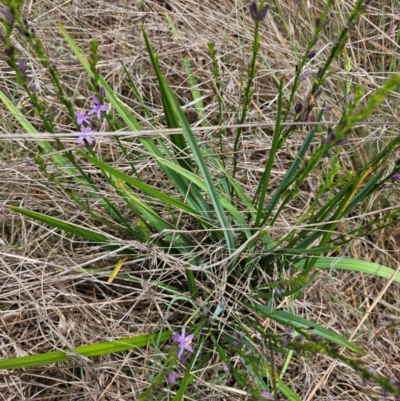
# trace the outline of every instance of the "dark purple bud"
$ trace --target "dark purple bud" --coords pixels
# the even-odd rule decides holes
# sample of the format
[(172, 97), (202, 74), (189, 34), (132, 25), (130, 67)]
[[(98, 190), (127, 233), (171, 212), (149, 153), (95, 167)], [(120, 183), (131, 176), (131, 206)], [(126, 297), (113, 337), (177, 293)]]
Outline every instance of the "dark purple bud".
[(32, 160), (28, 160), (27, 163), (28, 165), (32, 167), (36, 167), (36, 163)]
[(106, 95), (106, 92), (104, 87), (100, 87), (99, 90), (99, 94), (103, 97), (107, 96)]
[(322, 200), (323, 199), (327, 198), (328, 194), (329, 196), (330, 191), (329, 190), (325, 192), (321, 195)]
[(328, 133), (327, 135), (321, 142), (322, 145), (328, 145), (335, 139), (336, 135), (335, 131), (330, 128), (328, 129)]
[(253, 1), (250, 6), (250, 14), (253, 20), (258, 20), (256, 21), (262, 22), (265, 18), (268, 12), (268, 6), (263, 7), (260, 11), (258, 8), (258, 6), (256, 1)]
[(299, 76), (299, 80), (302, 81), (303, 81), (308, 78), (311, 72), (310, 70), (304, 70)]
[(322, 66), (321, 68), (320, 66), (317, 72), (317, 77), (321, 77), (322, 70)]
[(21, 59), (18, 65), (18, 69), (23, 73), (25, 73), (27, 68), (27, 63), (25, 59)]
[(348, 102), (350, 102), (354, 101), (355, 97), (355, 96), (352, 92), (348, 97)]
[(258, 21), (262, 22), (265, 18), (267, 15), (268, 11), (268, 7), (266, 5), (264, 8), (260, 10), (257, 16)]
[(315, 49), (313, 49), (309, 51), (306, 55), (307, 58), (310, 59), (314, 58), (317, 52)]
[(18, 65), (18, 68), (19, 70), (22, 74), (24, 80), (26, 80), (26, 75), (27, 63), (25, 59), (21, 59)]
[(0, 14), (4, 17), (11, 22), (14, 22), (15, 21), (15, 17), (10, 12), (3, 8), (0, 8)]
[(295, 112), (296, 114), (297, 112), (297, 114), (301, 112), (303, 108), (303, 104), (301, 102), (297, 102), (294, 108)]
[(392, 182), (399, 182), (400, 180), (400, 173), (394, 173), (390, 178)]
[(336, 144), (335, 145), (335, 146), (339, 146), (347, 144), (349, 140), (347, 139), (349, 138), (343, 138), (339, 140), (338, 140)]

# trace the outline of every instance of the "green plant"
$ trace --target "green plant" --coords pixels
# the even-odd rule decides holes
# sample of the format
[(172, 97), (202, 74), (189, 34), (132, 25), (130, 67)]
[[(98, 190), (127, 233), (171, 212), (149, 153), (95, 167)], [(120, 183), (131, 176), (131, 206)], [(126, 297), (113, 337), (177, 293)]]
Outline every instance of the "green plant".
[[(237, 158), (221, 160), (212, 145), (200, 144), (171, 88), (164, 77), (145, 30), (143, 34), (159, 88), (166, 125), (169, 129), (179, 129), (166, 138), (138, 137), (140, 144), (150, 157), (165, 181), (161, 185), (147, 184), (134, 167), (142, 153), (132, 155), (126, 150), (131, 143), (116, 136), (121, 154), (131, 166), (131, 173), (127, 173), (105, 161), (94, 146), (95, 130), (85, 131), (83, 114), (78, 115), (65, 96), (55, 67), (51, 65), (38, 41), (29, 35), (28, 39), (36, 44), (34, 48), (52, 78), (61, 100), (69, 112), (72, 124), (80, 126), (79, 140), (86, 148), (66, 152), (61, 140), (56, 142), (63, 156), (51, 159), (60, 174), (48, 173), (46, 155), (36, 156), (36, 162), (42, 173), (97, 222), (102, 224), (102, 229), (95, 230), (65, 221), (54, 215), (40, 213), (13, 206), (10, 209), (109, 250), (117, 251), (120, 257), (139, 258), (143, 249), (156, 250), (184, 269), (187, 281), (164, 285), (165, 290), (175, 297), (170, 303), (190, 304), (192, 311), (191, 319), (183, 325), (193, 330), (194, 335), (174, 337), (180, 348), (172, 351), (163, 366), (169, 374), (184, 348), (194, 350), (193, 359), (188, 363), (174, 400), (180, 400), (195, 377), (191, 370), (205, 367), (211, 346), (235, 377), (240, 390), (256, 398), (266, 398), (280, 391), (288, 400), (300, 399), (282, 378), (293, 354), (323, 354), (339, 359), (368, 379), (373, 379), (392, 392), (398, 391), (389, 381), (372, 375), (357, 360), (341, 355), (336, 345), (362, 356), (363, 350), (340, 335), (292, 313), (277, 309), (278, 299), (298, 297), (318, 276), (318, 268), (349, 269), (400, 281), (400, 277), (392, 269), (370, 263), (340, 257), (342, 247), (363, 230), (365, 235), (395, 223), (390, 219), (376, 219), (366, 228), (355, 227), (345, 233), (338, 230), (339, 224), (399, 173), (399, 166), (389, 169), (390, 156), (399, 148), (400, 137), (392, 139), (357, 172), (343, 172), (337, 156), (341, 146), (347, 145), (349, 132), (357, 123), (366, 119), (400, 84), (400, 77), (395, 75), (361, 105), (362, 90), (358, 87), (351, 103), (346, 108), (335, 130), (330, 130), (318, 148), (311, 150), (319, 129), (323, 126), (324, 109), (318, 114), (316, 124), (311, 125), (299, 150), (277, 187), (269, 194), (273, 167), (278, 153), (297, 128), (296, 123), (287, 128), (294, 97), (301, 83), (312, 76), (303, 68), (315, 55), (313, 49), (317, 36), (324, 26), (332, 1), (328, 1), (319, 19), (314, 36), (306, 48), (289, 95), (285, 97), (283, 77), (280, 82), (274, 130), (268, 159), (254, 195), (247, 194), (236, 174)], [(108, 111), (107, 101), (113, 106), (106, 116), (111, 131), (123, 126), (134, 132), (142, 128), (97, 70), (97, 44), (93, 42), (89, 61), (61, 24), (60, 29), (73, 52), (87, 72), (95, 103), (92, 114)], [(278, 238), (274, 234), (281, 213), (298, 198), (301, 187), (311, 175), (322, 176), (323, 184), (297, 225)], [(234, 151), (236, 155), (251, 98), (260, 41), (258, 28), (264, 17), (265, 1), (259, 6), (252, 4), (252, 16), (255, 21), (254, 48), (237, 131), (234, 140)], [(342, 50), (350, 30), (365, 7), (362, 1), (358, 1), (328, 58), (314, 79), (310, 96), (317, 96), (331, 72), (329, 68)], [(0, 368), (14, 368), (48, 362), (51, 353), (40, 357), (0, 362)], [(31, 99), (45, 129), (52, 133), (52, 126), (42, 106), (31, 93)], [(297, 106), (294, 123), (307, 122), (313, 104)], [(218, 334), (219, 324), (227, 303), (235, 304), (236, 315), (226, 319), (223, 332)], [(261, 325), (261, 320), (266, 318), (287, 328), (281, 336)], [(166, 372), (158, 366), (160, 373), (155, 382), (142, 395), (143, 399), (157, 392)], [(89, 163), (98, 170), (102, 180), (101, 186), (81, 168), (82, 163)], [(73, 173), (75, 182), (80, 184), (80, 193), (73, 193), (68, 189), (66, 173)], [(218, 296), (221, 287), (227, 285), (232, 289), (245, 289), (229, 295), (228, 301)], [(279, 373), (274, 362), (275, 353), (285, 355), (285, 366)], [(195, 90), (196, 80), (190, 80), (192, 93), (201, 117), (202, 106)], [(18, 122), (33, 134), (36, 129), (21, 115)], [(13, 112), (16, 108), (4, 93), (1, 100)], [(100, 208), (93, 209), (84, 201), (85, 197), (97, 201)], [(228, 363), (232, 355), (239, 356), (241, 368)], [(30, 94), (21, 74), (17, 73), (18, 83)], [(160, 334), (158, 345), (170, 337), (169, 332)], [(17, 6), (8, 11), (19, 21)], [(56, 361), (64, 361), (69, 356), (61, 351)], [(50, 150), (47, 142), (37, 142), (44, 151)], [(185, 59), (186, 71), (191, 74), (190, 61)], [(13, 69), (18, 70), (15, 60), (8, 58)], [(198, 339), (195, 348), (188, 343), (194, 338)], [(85, 356), (85, 349), (75, 348), (77, 352)], [(253, 336), (257, 333), (261, 339), (258, 345)], [(132, 91), (139, 94), (131, 78)], [(12, 53), (6, 39), (6, 53)], [(210, 249), (217, 255), (210, 257)], [(223, 150), (221, 139), (218, 147)], [(11, 25), (6, 37), (11, 34)]]

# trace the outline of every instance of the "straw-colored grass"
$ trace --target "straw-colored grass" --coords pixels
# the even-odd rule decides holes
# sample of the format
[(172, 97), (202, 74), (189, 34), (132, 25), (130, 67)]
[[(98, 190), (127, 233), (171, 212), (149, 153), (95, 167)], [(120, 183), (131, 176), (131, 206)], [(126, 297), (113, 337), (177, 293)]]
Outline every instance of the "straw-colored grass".
[[(64, 220), (80, 223), (88, 217), (67, 199), (57, 186), (49, 182), (29, 164), (29, 150), (34, 149), (34, 141), (12, 139), (14, 134), (22, 131), (1, 103), (0, 236), (0, 358), (7, 358), (67, 348), (66, 340), (75, 346), (153, 332), (163, 326), (174, 328), (190, 310), (183, 307), (168, 309), (172, 296), (156, 284), (185, 280), (184, 267), (155, 247), (144, 250), (142, 259), (124, 262), (121, 273), (132, 275), (132, 281), (117, 279), (108, 284), (103, 272), (111, 272), (119, 260), (116, 256), (83, 242), (65, 238), (59, 230), (51, 229), (7, 209), (7, 205), (16, 205), (44, 213), (55, 209)], [(206, 107), (207, 120), (213, 125), (218, 123), (218, 106), (214, 95), (215, 87), (207, 44), (211, 41), (216, 44), (225, 107), (223, 125), (236, 124), (241, 100), (241, 86), (246, 77), (247, 65), (251, 57), (253, 22), (248, 14), (248, 2), (239, 1), (149, 0), (102, 1), (86, 0), (37, 0), (24, 2), (23, 13), (55, 62), (72, 102), (82, 108), (90, 108), (90, 92), (85, 84), (86, 74), (63, 40), (56, 23), (60, 21), (75, 40), (89, 55), (89, 42), (93, 37), (100, 41), (100, 72), (146, 129), (160, 128), (163, 116), (155, 78), (141, 33), (143, 23), (160, 58), (161, 68), (177, 94), (192, 124), (199, 125), (182, 59), (189, 57)], [(385, 280), (348, 272), (341, 273), (324, 271), (301, 298), (280, 305), (353, 340), (369, 353), (363, 360), (379, 374), (400, 379), (398, 286)], [(248, 194), (254, 194), (269, 151), (272, 128), (261, 124), (274, 122), (280, 77), (285, 77), (288, 94), (298, 63), (313, 32), (315, 20), (322, 8), (322, 1), (271, 1), (269, 15), (263, 24), (259, 65), (248, 122), (259, 123), (258, 127), (244, 130), (238, 161), (238, 176)], [(77, 362), (0, 373), (0, 400), (131, 400), (149, 386), (153, 372), (154, 349), (148, 348), (92, 359), (85, 368)], [(366, 97), (398, 68), (400, 6), (396, 0), (374, 2), (354, 29), (341, 60), (334, 64), (334, 70), (317, 101), (317, 108), (324, 105), (332, 108), (328, 115), (331, 122), (339, 119), (347, 83), (353, 90), (356, 84), (363, 85)], [(327, 357), (315, 357), (308, 360), (295, 357), (283, 377), (303, 400), (375, 400), (380, 390), (362, 382), (351, 370)], [(399, 126), (386, 124), (400, 121), (398, 93), (387, 99), (369, 121), (351, 134), (349, 147), (342, 154), (343, 167), (358, 172), (361, 162), (399, 132)], [(366, 238), (354, 238), (342, 255), (373, 261), (398, 269), (400, 232), (397, 227)], [(204, 370), (197, 373), (187, 399), (243, 400), (231, 382), (214, 385), (218, 360), (215, 354)], [(58, 132), (65, 133), (73, 129), (66, 111), (56, 100), (48, 77), (37, 59), (29, 58), (28, 78), (51, 109)], [(323, 62), (354, 2), (336, 1), (325, 30), (316, 43), (317, 55), (308, 67), (315, 73)], [(286, 233), (301, 217), (318, 184), (319, 177), (313, 177), (304, 190), (303, 203), (297, 202), (284, 212), (272, 235)], [(398, 194), (391, 189), (367, 204), (349, 224), (360, 225), (386, 208), (398, 204)], [(4, 60), (0, 60), (0, 88), (29, 116), (26, 97), (13, 81), (13, 76)], [(301, 129), (278, 155), (271, 187), (275, 187), (295, 155), (303, 136)], [(160, 172), (138, 144), (133, 142), (129, 151), (142, 155), (136, 168), (148, 176), (148, 183), (164, 187)], [(121, 60), (129, 70), (154, 117), (153, 122), (147, 119), (134, 95), (128, 90)], [(108, 155), (110, 163), (126, 172), (130, 167), (116, 158), (114, 139), (109, 136), (98, 139), (96, 150)], [(237, 307), (230, 297), (232, 283), (222, 286), (225, 278), (214, 271), (209, 276), (229, 302), (228, 314), (235, 315)], [(227, 156), (233, 152), (234, 129), (223, 129)], [(218, 143), (217, 130), (196, 132), (200, 140)], [(298, 100), (306, 100), (312, 84), (306, 80), (300, 88)], [(169, 14), (179, 32), (179, 39), (172, 35), (165, 13)], [(208, 249), (211, 262), (218, 257), (218, 243)], [(351, 71), (345, 72), (345, 55), (351, 59)], [(17, 50), (28, 58), (28, 52), (15, 40)], [(76, 147), (75, 139), (65, 138), (66, 147)], [(202, 236), (193, 231), (193, 238), (201, 242)], [(102, 230), (88, 219), (87, 225)]]

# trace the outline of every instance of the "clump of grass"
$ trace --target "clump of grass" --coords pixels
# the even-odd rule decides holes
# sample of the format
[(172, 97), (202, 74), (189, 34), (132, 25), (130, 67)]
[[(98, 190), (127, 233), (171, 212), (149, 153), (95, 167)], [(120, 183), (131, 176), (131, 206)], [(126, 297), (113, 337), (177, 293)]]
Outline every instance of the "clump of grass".
[[(70, 240), (83, 239), (89, 246), (119, 257), (112, 271), (99, 271), (93, 266), (84, 272), (97, 275), (111, 283), (115, 280), (140, 283), (145, 288), (160, 287), (169, 300), (161, 313), (186, 311), (173, 322), (183, 328), (172, 334), (167, 318), (154, 335), (129, 337), (79, 348), (64, 342), (62, 351), (0, 362), (0, 368), (18, 368), (56, 361), (77, 360), (85, 356), (97, 356), (146, 346), (144, 339), (156, 347), (159, 356), (143, 362), (142, 368), (150, 371), (149, 384), (143, 387), (137, 399), (162, 399), (166, 392), (178, 401), (186, 395), (201, 396), (207, 393), (197, 375), (200, 370), (216, 389), (230, 375), (235, 381), (230, 390), (239, 395), (256, 399), (277, 399), (281, 395), (292, 400), (300, 399), (285, 376), (294, 357), (307, 359), (311, 355), (320, 355), (339, 360), (366, 379), (372, 380), (387, 391), (398, 394), (398, 389), (389, 379), (373, 374), (354, 355), (364, 356), (365, 350), (328, 328), (291, 311), (290, 307), (318, 278), (320, 269), (349, 270), (400, 281), (394, 269), (364, 261), (342, 257), (342, 251), (353, 238), (373, 234), (383, 227), (394, 226), (398, 207), (389, 215), (373, 219), (365, 226), (348, 225), (346, 231), (341, 227), (367, 202), (380, 194), (384, 186), (397, 184), (400, 167), (390, 162), (399, 145), (398, 136), (384, 144), (356, 171), (345, 171), (340, 159), (341, 151), (352, 144), (351, 132), (357, 124), (365, 121), (400, 84), (399, 76), (390, 77), (374, 92), (365, 97), (361, 87), (347, 91), (342, 114), (334, 128), (324, 122), (326, 107), (321, 108), (312, 121), (317, 98), (321, 96), (333, 72), (332, 65), (339, 60), (350, 33), (367, 7), (361, 0), (357, 2), (328, 54), (315, 74), (309, 65), (317, 55), (316, 40), (326, 26), (333, 2), (328, 2), (318, 18), (313, 36), (304, 48), (292, 82), (279, 78), (275, 125), (270, 138), (271, 145), (256, 188), (252, 193), (237, 176), (239, 143), (243, 140), (243, 125), (253, 100), (252, 95), (262, 40), (260, 28), (266, 16), (266, 2), (252, 3), (250, 13), (254, 23), (254, 43), (239, 116), (240, 125), (233, 138), (233, 157), (229, 158), (221, 133), (216, 147), (212, 141), (200, 141), (193, 130), (182, 107), (162, 72), (158, 53), (154, 52), (144, 24), (143, 37), (157, 81), (165, 125), (172, 130), (169, 136), (138, 136), (138, 144), (117, 134), (120, 127), (135, 132), (144, 128), (99, 71), (99, 45), (92, 40), (88, 59), (61, 23), (59, 28), (74, 55), (86, 71), (88, 89), (92, 92), (93, 106), (85, 110), (69, 100), (57, 67), (52, 64), (39, 39), (31, 32), (23, 31), (18, 2), (10, 1), (6, 9), (5, 56), (16, 75), (16, 82), (30, 97), (37, 120), (35, 127), (24, 115), (18, 121), (31, 134), (43, 129), (57, 136), (51, 116), (27, 83), (27, 66), (17, 61), (11, 39), (17, 21), (24, 39), (48, 73), (60, 103), (64, 105), (76, 134), (78, 145), (68, 149), (61, 139), (56, 139), (56, 148), (44, 141), (37, 141), (42, 150), (56, 152), (51, 158), (36, 150), (35, 161), (40, 173), (80, 210), (91, 226), (84, 222), (71, 223), (54, 210), (40, 212), (14, 206), (8, 208), (64, 233)], [(184, 274), (167, 280), (139, 279), (132, 274), (120, 273), (120, 269), (128, 260), (138, 264), (143, 262), (144, 254), (151, 255), (156, 269), (163, 272), (175, 268)], [(298, 221), (285, 230), (279, 225), (282, 214), (302, 200), (302, 188), (319, 176), (314, 199), (307, 200)], [(97, 116), (98, 126), (115, 134), (117, 166), (110, 160), (110, 155), (100, 152), (90, 117)], [(301, 126), (304, 136), (278, 183), (273, 174), (278, 158)], [(147, 116), (153, 114), (129, 75), (130, 92), (136, 94)], [(217, 51), (210, 45), (213, 75), (220, 89)], [(294, 101), (307, 81), (312, 82), (306, 102)], [(200, 116), (204, 110), (192, 79), (191, 92)], [(0, 97), (12, 113), (17, 109), (4, 93)], [(220, 113), (225, 109), (222, 96), (217, 93), (216, 99)], [(279, 307), (285, 300), (289, 312)], [(150, 174), (145, 163), (155, 166)], [(186, 72), (193, 70), (185, 59)], [(96, 173), (87, 173), (87, 166)]]

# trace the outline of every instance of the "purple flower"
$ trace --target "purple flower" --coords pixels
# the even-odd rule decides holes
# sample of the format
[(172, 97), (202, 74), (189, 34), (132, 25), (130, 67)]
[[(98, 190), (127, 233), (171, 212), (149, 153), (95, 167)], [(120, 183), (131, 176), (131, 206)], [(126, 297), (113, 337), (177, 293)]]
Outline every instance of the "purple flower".
[(229, 373), (230, 370), (228, 365), (224, 362), (222, 363), (222, 367), (225, 373)]
[(301, 112), (303, 108), (303, 104), (301, 102), (297, 102), (294, 108), (295, 113), (297, 114)]
[(102, 105), (101, 102), (96, 95), (94, 95), (92, 96), (94, 104), (94, 105), (90, 111), (89, 109), (88, 115), (90, 115), (96, 113), (99, 121), (100, 119), (101, 121), (101, 112), (103, 111), (107, 111), (109, 108), (110, 107), (106, 105)]
[(313, 49), (309, 51), (306, 55), (307, 58), (310, 59), (314, 58), (317, 52), (315, 49)]
[(74, 112), (75, 116), (77, 120), (78, 125), (80, 125), (80, 127), (83, 123), (87, 123), (90, 127), (90, 121), (91, 117), (90, 116), (85, 114), (85, 113), (78, 112)]
[(399, 182), (400, 180), (400, 173), (394, 173), (390, 178), (392, 182)]
[(250, 13), (253, 20), (261, 22), (264, 20), (268, 12), (268, 7), (267, 5), (260, 9), (259, 8), (256, 1), (253, 1), (250, 6)]
[(303, 81), (308, 78), (311, 72), (310, 70), (304, 70), (299, 76), (299, 80), (302, 81)]
[[(264, 399), (270, 400), (274, 400), (274, 396), (271, 393), (263, 391), (260, 394), (260, 396)], [(259, 401), (264, 401), (260, 399)]]
[(88, 128), (81, 126), (81, 132), (84, 134), (82, 135), (80, 135), (77, 140), (77, 143), (80, 144), (84, 143), (84, 139), (85, 140), (87, 141), (89, 145), (93, 147), (95, 142), (94, 141), (89, 135), (85, 135), (86, 134), (95, 132)]
[(176, 373), (172, 371), (170, 372), (166, 375), (166, 380), (168, 384), (174, 384), (176, 381)]
[(355, 96), (352, 92), (347, 98), (345, 95), (343, 100), (345, 104), (346, 103), (353, 102), (355, 98)]
[(183, 327), (181, 333), (182, 334), (175, 333), (173, 334), (172, 341), (177, 344), (178, 344), (179, 348), (178, 357), (180, 360), (183, 354), (184, 350), (186, 350), (193, 353), (193, 349), (190, 345), (190, 344), (194, 337), (194, 333), (187, 336), (185, 336), (185, 327)]

